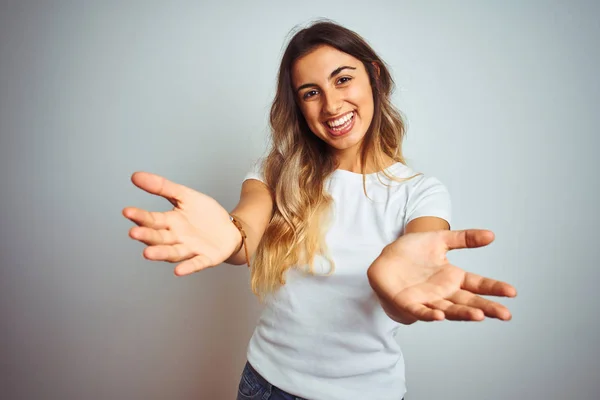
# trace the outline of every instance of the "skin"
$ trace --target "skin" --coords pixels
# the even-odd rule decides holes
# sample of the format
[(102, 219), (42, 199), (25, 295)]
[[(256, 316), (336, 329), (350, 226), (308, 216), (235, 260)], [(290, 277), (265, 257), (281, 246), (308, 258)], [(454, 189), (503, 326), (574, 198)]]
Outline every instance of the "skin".
[[(411, 324), (417, 321), (437, 321), (442, 320), (481, 321), (487, 317), (510, 321), (512, 315), (505, 306), (481, 296), (516, 297), (516, 289), (506, 283), (467, 272), (449, 263), (447, 253), (455, 249), (484, 247), (495, 239), (492, 231), (473, 229), (458, 231), (450, 231), (447, 221), (433, 216), (415, 219), (408, 224), (403, 235), (385, 247), (367, 270), (368, 280), (388, 316), (402, 324)], [(229, 220), (229, 213), (211, 197), (148, 172), (137, 172), (132, 175), (132, 182), (141, 189), (167, 199), (174, 207), (169, 212), (152, 212), (129, 206), (123, 210), (123, 215), (137, 225), (129, 230), (129, 236), (147, 245), (142, 254), (149, 260), (177, 263), (174, 273), (178, 276), (188, 275), (223, 263), (244, 264), (246, 260), (240, 233)], [(293, 63), (292, 79), (299, 106), (312, 132), (332, 147), (340, 169), (356, 172), (360, 171), (359, 149), (373, 117), (372, 89), (362, 62), (349, 55), (327, 46), (321, 46)], [(271, 193), (264, 183), (254, 180), (249, 180), (243, 183), (239, 203), (232, 212), (242, 224), (247, 235), (247, 245), (251, 258), (256, 249), (273, 213), (273, 201)], [(353, 129), (344, 136), (336, 137), (329, 132), (325, 123), (349, 112), (355, 113)], [(366, 173), (375, 172), (366, 165)]]
[[(177, 276), (185, 276), (226, 262), (230, 264), (241, 265), (246, 263), (245, 253), (241, 245), (241, 236), (239, 231), (229, 220), (229, 213), (211, 197), (158, 175), (145, 172), (135, 172), (131, 178), (134, 185), (151, 194), (163, 197), (173, 205), (173, 210), (165, 212), (153, 212), (134, 207), (123, 208), (123, 215), (137, 225), (128, 230), (130, 237), (148, 246), (143, 251), (143, 256), (149, 260), (177, 263), (173, 273)], [(247, 245), (250, 257), (254, 254), (260, 240), (270, 220), (273, 210), (272, 196), (264, 183), (256, 180), (248, 180), (243, 183), (239, 203), (232, 212), (242, 224), (247, 235)]]
[[(292, 82), (300, 109), (309, 127), (314, 134), (328, 144), (333, 150), (339, 164), (339, 168), (354, 172), (360, 172), (360, 163), (358, 155), (358, 151), (373, 118), (374, 107), (373, 94), (368, 75), (363, 63), (359, 60), (330, 46), (319, 46), (311, 52), (295, 61), (292, 68)], [(333, 120), (354, 111), (354, 125), (350, 133), (337, 138), (330, 133), (325, 122)]]

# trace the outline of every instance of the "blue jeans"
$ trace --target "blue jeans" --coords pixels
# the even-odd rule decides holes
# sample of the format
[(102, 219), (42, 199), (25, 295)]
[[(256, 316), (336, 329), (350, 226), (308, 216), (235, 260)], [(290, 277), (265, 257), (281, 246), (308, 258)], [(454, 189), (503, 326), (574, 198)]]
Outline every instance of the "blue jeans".
[(307, 400), (284, 391), (271, 384), (264, 378), (247, 362), (244, 368), (239, 385), (238, 391), (237, 400)]
[(237, 400), (307, 400), (291, 394), (282, 390), (271, 384), (264, 378), (247, 362), (244, 368), (239, 385), (238, 390)]

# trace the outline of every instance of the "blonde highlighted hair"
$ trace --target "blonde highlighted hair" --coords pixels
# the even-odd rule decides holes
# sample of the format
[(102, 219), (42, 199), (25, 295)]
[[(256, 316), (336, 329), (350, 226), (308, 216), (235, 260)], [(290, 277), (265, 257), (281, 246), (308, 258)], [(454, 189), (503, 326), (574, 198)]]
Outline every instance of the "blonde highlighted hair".
[[(363, 168), (369, 162), (379, 171), (385, 170), (386, 163), (390, 158), (397, 162), (405, 163), (402, 153), (402, 142), (405, 135), (405, 126), (399, 111), (390, 103), (394, 82), (385, 64), (364, 39), (354, 32), (330, 21), (319, 21), (297, 32), (291, 39), (283, 55), (279, 70), (276, 93), (270, 112), (271, 148), (262, 165), (265, 180), (274, 197), (274, 213), (254, 256), (251, 272), (251, 286), (254, 293), (261, 299), (285, 283), (285, 271), (290, 268), (307, 265), (312, 274), (315, 256), (319, 254), (328, 258), (324, 237), (329, 219), (333, 199), (325, 190), (325, 180), (333, 173), (337, 166), (330, 150), (324, 142), (311, 132), (297, 104), (291, 76), (292, 66), (296, 60), (319, 46), (328, 45), (348, 54), (361, 61), (367, 71), (373, 92), (374, 110), (373, 119), (361, 145), (360, 155)], [(329, 258), (332, 267), (331, 274), (335, 265)]]

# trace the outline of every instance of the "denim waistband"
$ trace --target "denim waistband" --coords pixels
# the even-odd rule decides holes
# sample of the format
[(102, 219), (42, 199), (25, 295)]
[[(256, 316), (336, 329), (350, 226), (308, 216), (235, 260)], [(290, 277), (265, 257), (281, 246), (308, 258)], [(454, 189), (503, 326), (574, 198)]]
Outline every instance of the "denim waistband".
[(247, 362), (246, 364), (248, 368), (255, 376), (257, 380), (261, 385), (265, 387), (272, 388), (273, 385), (269, 382), (256, 371), (250, 363), (251, 362)]
[[(275, 386), (269, 382), (256, 371), (248, 361), (247, 360), (246, 365), (250, 371), (251, 371), (258, 382), (263, 386), (267, 388), (269, 388), (269, 392), (272, 391)], [(302, 399), (299, 397), (294, 396), (294, 398), (298, 399)], [(287, 394), (291, 396), (293, 395), (286, 393)], [(401, 399), (404, 400), (404, 397)]]

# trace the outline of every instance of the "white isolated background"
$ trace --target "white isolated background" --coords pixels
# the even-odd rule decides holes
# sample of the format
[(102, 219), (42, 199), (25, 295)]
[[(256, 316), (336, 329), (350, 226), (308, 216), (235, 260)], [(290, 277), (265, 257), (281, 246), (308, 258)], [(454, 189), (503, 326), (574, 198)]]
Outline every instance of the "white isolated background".
[(596, 399), (600, 396), (597, 243), (599, 181), (598, 138), (600, 95), (600, 5), (593, 1), (496, 1), (248, 2), (58, 1), (3, 1), (0, 7), (0, 362), (0, 398), (5, 399), (183, 399), (234, 399), (247, 344), (261, 309), (248, 286), (249, 273), (244, 267), (222, 266), (189, 277), (175, 278), (170, 264), (148, 262), (141, 257), (142, 245), (127, 238), (131, 223), (121, 216), (122, 208), (132, 205), (154, 210), (167, 210), (168, 202), (137, 190), (128, 180), (132, 172), (145, 169), (211, 195), (230, 210), (237, 202), (242, 178), (254, 160), (265, 152), (268, 138), (268, 116), (279, 60), (291, 29), (319, 17), (330, 18), (362, 34), (389, 65), (398, 86), (393, 98), (406, 117), (409, 133), (403, 150), (412, 167), (439, 178), (448, 186), (453, 198), (453, 229), (486, 228), (494, 230), (498, 239), (488, 248), (451, 253), (451, 260), (461, 267), (515, 284), (520, 294), (516, 299), (502, 300), (514, 313), (513, 321), (419, 323), (401, 329), (398, 338), (406, 355), (409, 399)]

